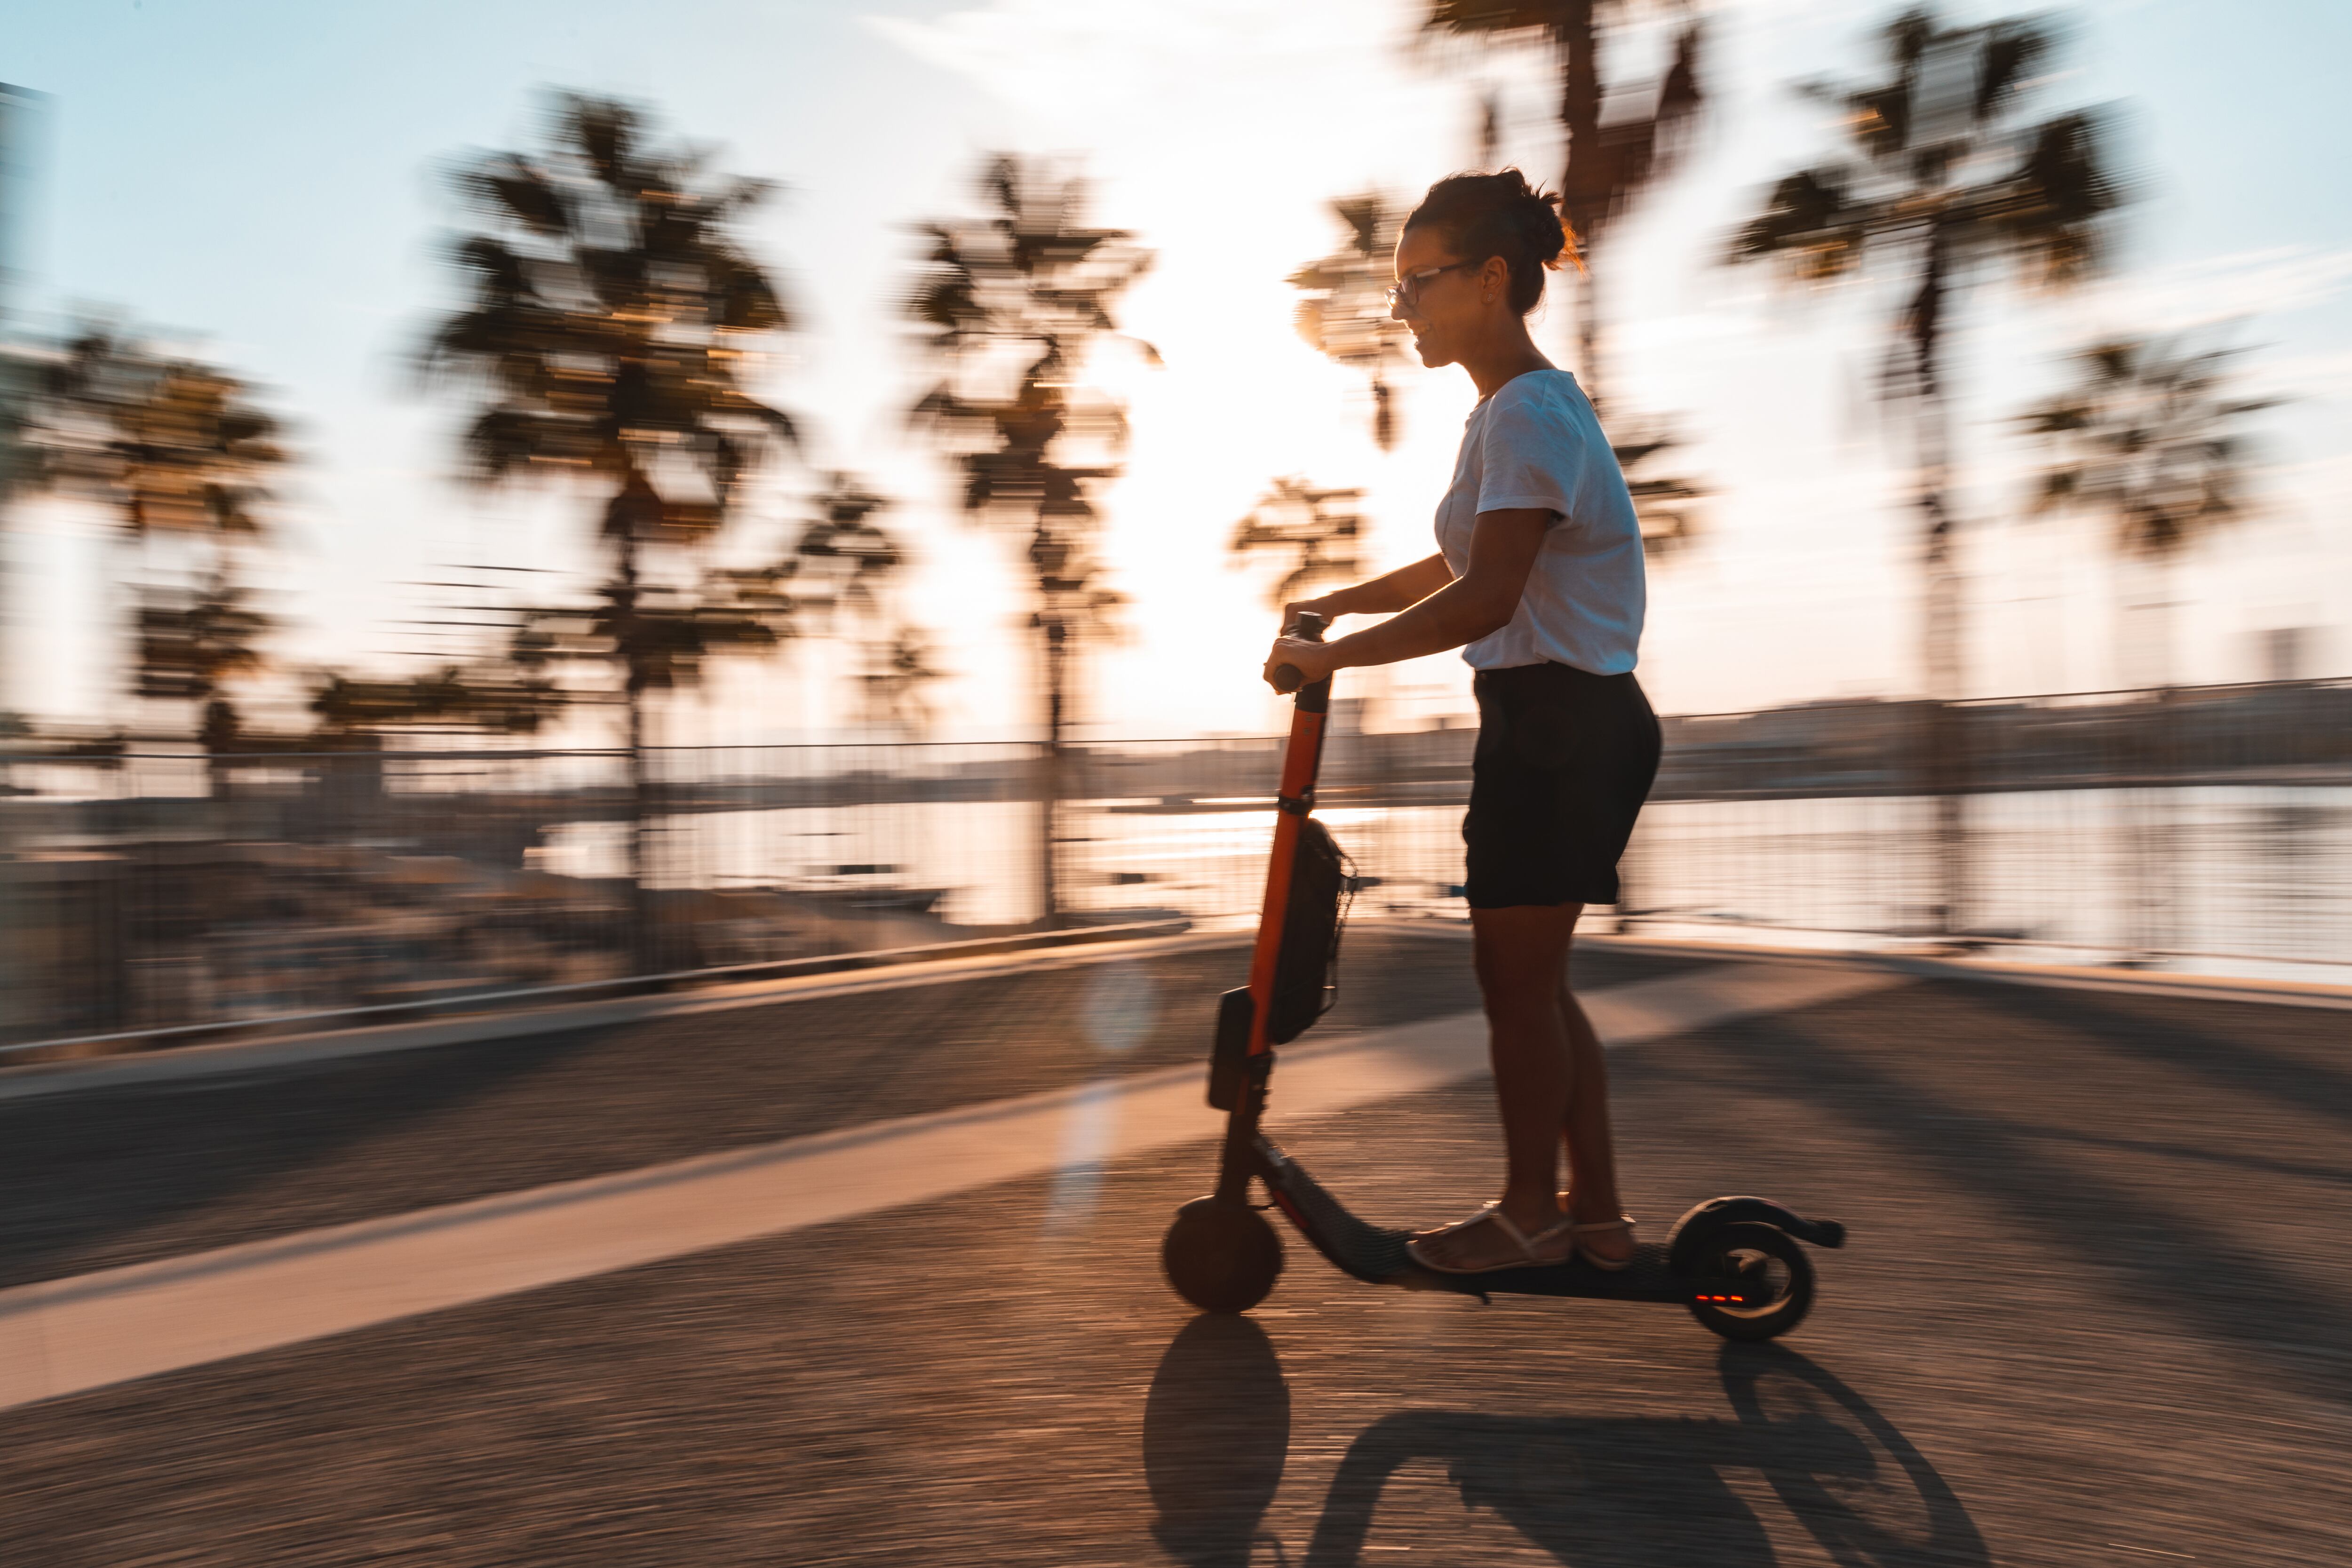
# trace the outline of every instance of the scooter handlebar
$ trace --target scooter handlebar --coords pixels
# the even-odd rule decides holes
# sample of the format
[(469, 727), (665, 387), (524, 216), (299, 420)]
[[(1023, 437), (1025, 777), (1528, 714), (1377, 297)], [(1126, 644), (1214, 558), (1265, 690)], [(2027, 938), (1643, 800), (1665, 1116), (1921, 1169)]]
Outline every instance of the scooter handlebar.
[[(1329, 623), (1328, 618), (1317, 613), (1301, 611), (1284, 630), (1285, 636), (1310, 642), (1321, 642)], [(1276, 667), (1273, 683), (1277, 692), (1286, 695), (1296, 693), (1303, 685), (1303, 673), (1293, 665), (1285, 664)]]

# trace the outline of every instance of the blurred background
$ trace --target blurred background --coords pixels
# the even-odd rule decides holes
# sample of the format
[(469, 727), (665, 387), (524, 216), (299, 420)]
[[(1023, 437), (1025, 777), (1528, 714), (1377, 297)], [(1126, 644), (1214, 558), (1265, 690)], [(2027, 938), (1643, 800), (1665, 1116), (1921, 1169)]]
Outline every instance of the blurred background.
[[(0, 58), (0, 1040), (18, 1055), (126, 1046), (231, 1026), (399, 1013), (1084, 925), (1246, 921), (1255, 909), (1284, 707), (1256, 679), (1279, 600), (1423, 556), (1472, 387), (1408, 359), (1380, 300), (1397, 222), (1434, 178), (1511, 163), (1560, 192), (1590, 268), (1556, 276), (1534, 330), (1594, 395), (1642, 505), (1652, 584), (1641, 679), (1668, 720), (1666, 765), (1632, 853), (1616, 929), (2352, 980), (2351, 250), (2333, 67), (2352, 39), (2339, 5), (2097, 0), (2051, 12), (1791, 0), (1307, 0), (1301, 4), (671, 4), (658, 19), (569, 5), (347, 7), (139, 2), (13, 11)], [(1359, 910), (1455, 921), (1471, 731), (1466, 671), (1452, 656), (1341, 676), (1322, 811), (1357, 860)]]

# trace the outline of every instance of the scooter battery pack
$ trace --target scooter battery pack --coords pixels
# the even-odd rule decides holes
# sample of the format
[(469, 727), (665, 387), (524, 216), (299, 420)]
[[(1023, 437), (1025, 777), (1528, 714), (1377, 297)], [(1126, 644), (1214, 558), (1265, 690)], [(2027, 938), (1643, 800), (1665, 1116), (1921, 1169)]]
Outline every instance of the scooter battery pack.
[(1265, 1037), (1273, 1044), (1286, 1044), (1301, 1035), (1332, 1006), (1344, 896), (1350, 881), (1349, 859), (1322, 823), (1310, 817), (1300, 823), (1291, 870)]

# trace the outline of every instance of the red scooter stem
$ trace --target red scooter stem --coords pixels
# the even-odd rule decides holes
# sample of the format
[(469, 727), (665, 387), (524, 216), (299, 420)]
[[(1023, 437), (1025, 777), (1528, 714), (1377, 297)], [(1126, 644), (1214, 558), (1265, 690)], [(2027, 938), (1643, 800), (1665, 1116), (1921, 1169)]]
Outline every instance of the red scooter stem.
[[(1270, 1049), (1266, 1035), (1293, 870), (1302, 823), (1311, 812), (1326, 725), (1331, 682), (1329, 677), (1298, 689), (1279, 783), (1277, 816), (1249, 979), (1253, 1006), (1249, 1052), (1254, 1058)], [(1285, 634), (1303, 640), (1320, 643), (1328, 623), (1324, 616), (1302, 612)], [(1283, 666), (1276, 676), (1297, 673), (1290, 666)]]

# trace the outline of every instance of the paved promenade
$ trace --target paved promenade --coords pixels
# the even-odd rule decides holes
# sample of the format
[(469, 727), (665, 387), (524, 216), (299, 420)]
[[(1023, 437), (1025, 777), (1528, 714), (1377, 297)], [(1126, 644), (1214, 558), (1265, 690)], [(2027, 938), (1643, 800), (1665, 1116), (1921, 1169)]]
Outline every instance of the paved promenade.
[[(1212, 1003), (1244, 964), (1239, 948), (1195, 945), (936, 984), (0, 1100), (0, 1464), (11, 1479), (7, 1563), (2300, 1563), (2352, 1559), (2351, 1258), (2352, 1012), (1901, 976), (1861, 968), (1591, 951), (1579, 970), (1611, 1042), (1631, 1200), (1654, 1227), (1712, 1192), (1761, 1190), (1850, 1225), (1811, 1321), (1780, 1348), (1728, 1351), (1675, 1309), (1410, 1296), (1354, 1286), (1294, 1241), (1284, 1281), (1247, 1321), (1195, 1318), (1157, 1279), (1155, 1248), (1169, 1209), (1207, 1185), (1214, 1121), (1197, 1103)], [(1365, 1213), (1391, 1224), (1447, 1218), (1488, 1194), (1496, 1145), (1463, 944), (1371, 929), (1351, 935), (1344, 1004), (1276, 1075), (1276, 1130)]]

